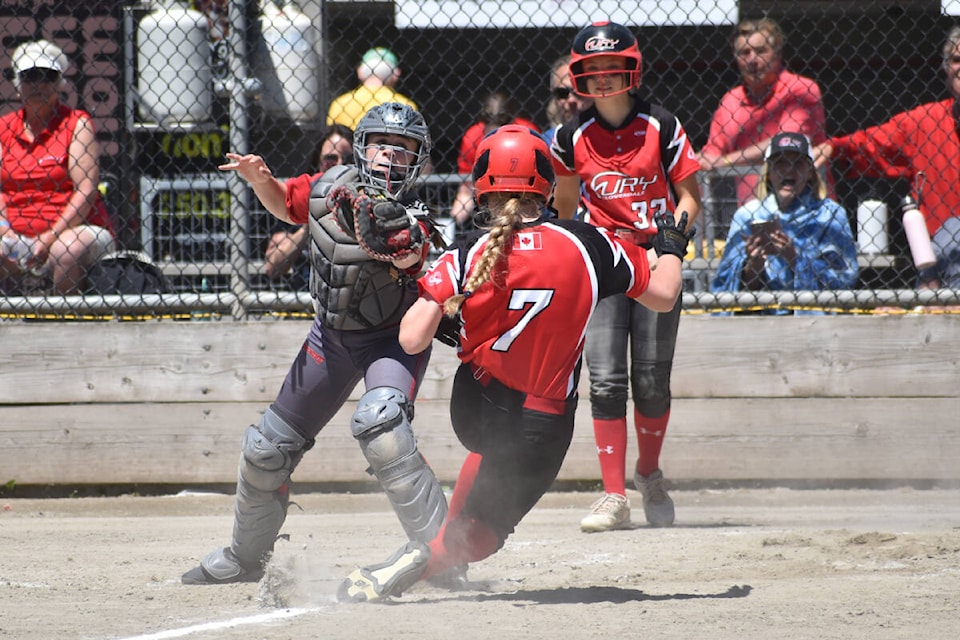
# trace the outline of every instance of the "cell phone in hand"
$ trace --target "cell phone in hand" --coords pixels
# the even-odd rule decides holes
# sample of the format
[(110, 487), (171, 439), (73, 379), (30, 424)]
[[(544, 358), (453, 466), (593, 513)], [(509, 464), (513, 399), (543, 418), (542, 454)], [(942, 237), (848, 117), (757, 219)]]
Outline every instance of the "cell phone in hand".
[(779, 223), (775, 220), (755, 220), (750, 223), (751, 235), (756, 236), (764, 236), (769, 237), (772, 233), (780, 228)]

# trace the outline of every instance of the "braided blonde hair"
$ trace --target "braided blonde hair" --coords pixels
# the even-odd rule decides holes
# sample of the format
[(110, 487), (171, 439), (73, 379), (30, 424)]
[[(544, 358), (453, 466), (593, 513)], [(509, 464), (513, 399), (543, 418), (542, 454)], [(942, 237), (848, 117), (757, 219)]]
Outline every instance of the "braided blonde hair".
[(485, 283), (496, 278), (495, 268), (509, 251), (512, 244), (513, 233), (521, 228), (526, 218), (525, 214), (533, 209), (538, 211), (543, 204), (543, 199), (538, 195), (526, 193), (496, 193), (486, 196), (490, 209), (489, 235), (482, 253), (464, 286), (464, 292), (450, 297), (443, 304), (444, 313), (451, 318), (458, 313), (466, 300)]

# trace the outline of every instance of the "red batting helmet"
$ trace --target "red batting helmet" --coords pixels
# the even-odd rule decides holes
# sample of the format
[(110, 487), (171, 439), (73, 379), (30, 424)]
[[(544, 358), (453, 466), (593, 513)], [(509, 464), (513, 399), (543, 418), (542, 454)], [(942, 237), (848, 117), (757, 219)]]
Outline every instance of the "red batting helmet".
[(479, 144), (473, 169), (474, 193), (479, 203), (485, 195), (492, 193), (532, 193), (548, 200), (553, 189), (555, 176), (550, 159), (550, 154), (547, 144), (540, 135), (524, 126), (512, 124), (502, 126), (487, 135)]
[[(604, 97), (621, 93), (638, 87), (640, 83), (642, 57), (635, 37), (628, 28), (617, 23), (604, 21), (594, 23), (583, 29), (575, 36), (571, 50), (569, 70), (574, 90), (577, 94), (587, 97)], [(610, 93), (590, 94), (587, 90), (586, 78), (626, 73), (626, 88)], [(586, 59), (599, 56), (615, 56), (624, 59), (624, 70), (611, 70), (584, 72), (583, 63)]]

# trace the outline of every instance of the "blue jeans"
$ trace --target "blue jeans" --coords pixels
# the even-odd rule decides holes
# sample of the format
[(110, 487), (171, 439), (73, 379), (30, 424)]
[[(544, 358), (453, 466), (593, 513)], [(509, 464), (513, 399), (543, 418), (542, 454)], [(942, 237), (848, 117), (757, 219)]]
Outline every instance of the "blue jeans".
[(624, 295), (616, 295), (600, 300), (587, 330), (584, 354), (589, 373), (592, 418), (609, 420), (626, 417), (628, 389), (632, 390), (635, 405), (641, 414), (650, 417), (660, 417), (670, 409), (670, 380), (681, 307), (680, 299), (669, 313), (656, 313)]

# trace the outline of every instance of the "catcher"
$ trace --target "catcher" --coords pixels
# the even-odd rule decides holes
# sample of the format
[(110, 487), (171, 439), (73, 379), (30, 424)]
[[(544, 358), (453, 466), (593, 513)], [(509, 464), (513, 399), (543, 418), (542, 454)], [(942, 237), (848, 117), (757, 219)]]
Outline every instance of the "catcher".
[(411, 356), (398, 343), (399, 321), (418, 295), (415, 278), (425, 258), (432, 229), (426, 207), (410, 191), (429, 158), (431, 139), (423, 116), (413, 108), (397, 103), (385, 103), (368, 111), (354, 133), (355, 166), (336, 166), (322, 174), (298, 176), (283, 183), (276, 179), (260, 156), (229, 154), (221, 170), (239, 172), (271, 214), (284, 221), (308, 225), (310, 235), (311, 291), (316, 311), (314, 323), (277, 396), (256, 425), (249, 426), (244, 433), (239, 467), (232, 541), (229, 546), (212, 551), (181, 578), (184, 584), (213, 584), (260, 581), (286, 515), (290, 475), (361, 379), (366, 387), (349, 425), (371, 469), (388, 497), (409, 539), (426, 543), (438, 533), (447, 511), (446, 499), (434, 475), (419, 452), (411, 424), (414, 400), (429, 360), (430, 350)]

